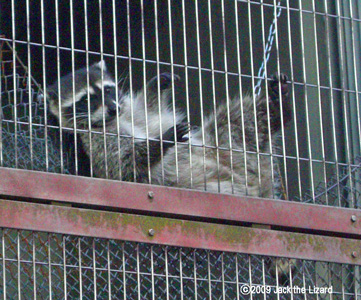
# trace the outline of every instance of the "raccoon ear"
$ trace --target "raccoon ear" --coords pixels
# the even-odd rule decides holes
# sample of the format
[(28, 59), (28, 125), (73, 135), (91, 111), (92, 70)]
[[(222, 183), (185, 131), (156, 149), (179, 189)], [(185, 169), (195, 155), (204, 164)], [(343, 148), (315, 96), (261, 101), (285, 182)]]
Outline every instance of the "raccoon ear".
[(37, 97), (37, 101), (42, 102), (46, 98), (49, 102), (49, 99), (53, 99), (57, 97), (57, 92), (54, 90), (50, 88), (47, 90), (46, 97), (44, 95), (44, 93), (43, 92), (39, 93)]
[(105, 72), (107, 69), (106, 64), (104, 60), (100, 60), (100, 61), (94, 64), (93, 66), (100, 68), (98, 69), (103, 69)]

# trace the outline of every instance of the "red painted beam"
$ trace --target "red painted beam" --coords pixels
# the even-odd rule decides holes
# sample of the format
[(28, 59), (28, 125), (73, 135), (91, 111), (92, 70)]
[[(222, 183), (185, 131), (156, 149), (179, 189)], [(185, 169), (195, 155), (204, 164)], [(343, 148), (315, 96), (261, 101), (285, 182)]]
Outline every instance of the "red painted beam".
[[(145, 211), (160, 214), (169, 214), (183, 216), (205, 218), (272, 225), (342, 234), (346, 236), (350, 234), (361, 237), (361, 210), (341, 208), (305, 204), (288, 201), (272, 200), (210, 193), (165, 187), (90, 178), (14, 169), (0, 168), (0, 194), (4, 196), (12, 196), (55, 201), (70, 203), (88, 204), (102, 207), (128, 209), (141, 212)], [(150, 191), (153, 195), (152, 199), (148, 198)]]
[[(92, 210), (50, 205), (28, 203), (6, 200), (0, 200), (0, 227), (85, 236), (176, 246), (207, 249), (211, 250), (274, 256), (361, 265), (361, 240), (356, 240), (297, 233), (281, 232), (269, 230), (227, 225), (162, 218)], [(148, 234), (152, 228), (152, 234)]]

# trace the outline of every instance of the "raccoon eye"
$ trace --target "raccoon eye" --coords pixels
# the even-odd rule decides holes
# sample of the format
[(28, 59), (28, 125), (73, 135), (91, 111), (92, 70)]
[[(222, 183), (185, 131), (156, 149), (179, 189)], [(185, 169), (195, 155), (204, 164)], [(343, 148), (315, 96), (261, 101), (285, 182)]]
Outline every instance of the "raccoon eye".
[(112, 88), (110, 87), (105, 87), (104, 90), (105, 95), (106, 94), (110, 94), (112, 90)]

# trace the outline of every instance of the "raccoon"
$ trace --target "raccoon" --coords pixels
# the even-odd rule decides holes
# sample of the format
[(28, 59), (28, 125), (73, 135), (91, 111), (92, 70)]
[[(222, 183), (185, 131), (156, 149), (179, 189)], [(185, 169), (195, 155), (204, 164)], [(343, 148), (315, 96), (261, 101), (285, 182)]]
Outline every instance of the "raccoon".
[[(87, 69), (83, 68), (65, 76), (47, 88), (50, 114), (58, 121), (62, 120), (62, 127), (67, 128), (73, 133), (74, 129), (74, 118), (76, 118), (77, 133), (80, 138), (81, 146), (87, 156), (92, 158), (93, 170), (96, 177), (148, 183), (149, 179), (149, 168), (158, 162), (174, 144), (174, 140), (185, 142), (187, 138), (188, 124), (182, 122), (183, 114), (177, 114), (174, 122), (173, 112), (168, 108), (168, 104), (161, 104), (161, 113), (162, 123), (160, 122), (158, 102), (158, 79), (155, 78), (148, 83), (146, 90), (132, 95), (121, 90), (119, 92), (119, 100), (116, 99), (116, 84), (113, 78), (107, 70), (106, 64), (102, 61), (92, 65)], [(160, 76), (160, 88), (163, 100), (168, 99), (169, 87), (172, 79), (167, 72)], [(146, 110), (143, 103), (146, 96), (148, 100)], [(145, 122), (145, 112), (147, 110), (148, 127)], [(91, 127), (91, 136), (88, 131), (90, 121)], [(87, 71), (89, 78), (89, 88), (87, 84)], [(75, 92), (73, 96), (73, 81), (75, 85)], [(162, 131), (162, 143), (159, 135)], [(147, 128), (149, 138), (147, 143)], [(161, 131), (160, 123), (164, 126)], [(106, 134), (104, 138), (104, 124)], [(173, 80), (178, 80), (177, 75)], [(74, 112), (74, 100), (75, 102), (75, 115)], [(60, 93), (57, 89), (60, 85)], [(89, 163), (85, 158), (85, 164)], [(90, 109), (90, 117), (88, 113)]]
[[(270, 153), (271, 147), (276, 147), (270, 143), (270, 133), (274, 141), (282, 126), (282, 119), (285, 125), (290, 122), (292, 116), (290, 104), (288, 100), (287, 76), (282, 73), (279, 77), (274, 75), (268, 84), (268, 98), (266, 92), (256, 97), (254, 106), (253, 96), (245, 95), (242, 99), (236, 98), (230, 101), (229, 106), (225, 104), (219, 106), (215, 115), (211, 115), (204, 123), (203, 130), (199, 129), (191, 132), (190, 146), (183, 144), (170, 148), (164, 158), (163, 164), (155, 164), (151, 171), (155, 183), (164, 185), (226, 193), (272, 198), (273, 194), (272, 170), (270, 156), (265, 154)], [(280, 102), (282, 101), (283, 119), (280, 110)], [(178, 164), (178, 170), (176, 166), (176, 160)]]

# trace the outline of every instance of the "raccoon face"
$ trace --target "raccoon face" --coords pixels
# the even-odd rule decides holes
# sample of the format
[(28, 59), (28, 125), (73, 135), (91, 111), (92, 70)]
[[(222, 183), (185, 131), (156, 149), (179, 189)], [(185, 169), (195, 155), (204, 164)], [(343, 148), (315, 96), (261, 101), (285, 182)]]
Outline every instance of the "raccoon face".
[(68, 122), (73, 122), (75, 117), (77, 124), (81, 127), (88, 126), (89, 122), (91, 123), (92, 127), (103, 127), (103, 117), (106, 124), (111, 121), (116, 117), (116, 96), (115, 83), (111, 81), (100, 81), (102, 80), (90, 84), (89, 88), (82, 89), (75, 97), (75, 111), (74, 108), (74, 101), (69, 101), (67, 105), (63, 105), (62, 110), (64, 115), (64, 119)]
[[(104, 123), (112, 121), (116, 116), (117, 111), (116, 92), (116, 85), (114, 80), (107, 71), (104, 62), (99, 62), (89, 67), (89, 76), (87, 76), (87, 69), (85, 68), (78, 70), (74, 74), (69, 74), (61, 78), (59, 83), (57, 82), (48, 88), (50, 110), (58, 119), (62, 118), (62, 126), (73, 128), (75, 121), (77, 128), (84, 129), (88, 128), (89, 124), (93, 127), (102, 127)], [(60, 84), (60, 96), (57, 91)], [(59, 102), (61, 107), (59, 114)]]

